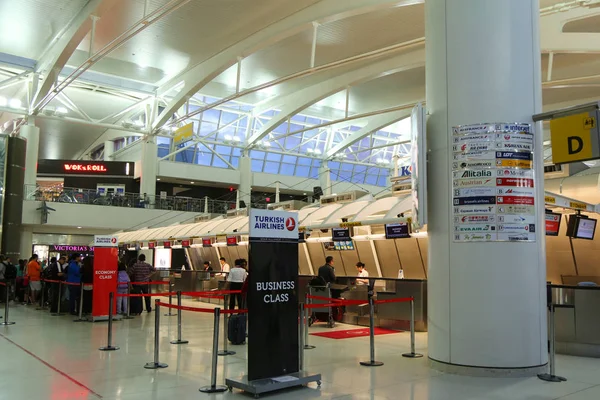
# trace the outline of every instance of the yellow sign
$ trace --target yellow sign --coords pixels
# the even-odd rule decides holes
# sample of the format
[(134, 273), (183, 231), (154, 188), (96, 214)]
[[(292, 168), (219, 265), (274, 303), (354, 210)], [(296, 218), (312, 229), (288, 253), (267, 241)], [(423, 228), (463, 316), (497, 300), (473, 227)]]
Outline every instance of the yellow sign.
[(193, 123), (190, 123), (178, 128), (173, 134), (173, 138), (174, 144), (179, 144), (184, 142), (192, 138), (193, 134)]
[(545, 203), (548, 204), (555, 204), (556, 202), (556, 198), (552, 196), (545, 196)]
[(496, 160), (496, 165), (499, 167), (511, 167), (526, 168), (531, 169), (533, 164), (531, 160), (526, 160), (506, 159)]
[(569, 206), (570, 204), (570, 208), (585, 210), (587, 209), (587, 205), (585, 203), (570, 201)]
[(363, 224), (360, 222), (344, 222), (340, 224), (340, 227), (349, 227), (360, 226)]
[(597, 123), (598, 110), (591, 112), (584, 112), (579, 114), (556, 118), (551, 120), (550, 124), (553, 162), (557, 164), (574, 162), (600, 158), (599, 135)]

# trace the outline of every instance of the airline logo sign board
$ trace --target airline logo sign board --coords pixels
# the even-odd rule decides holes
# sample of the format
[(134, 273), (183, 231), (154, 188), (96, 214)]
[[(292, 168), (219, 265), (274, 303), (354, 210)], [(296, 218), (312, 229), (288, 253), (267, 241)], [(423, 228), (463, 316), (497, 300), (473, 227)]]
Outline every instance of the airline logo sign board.
[(118, 247), (118, 241), (116, 236), (106, 235), (95, 235), (94, 238), (94, 247)]
[(585, 112), (578, 114), (552, 119), (550, 122), (552, 153), (553, 162), (557, 164), (596, 159), (600, 159), (600, 132), (598, 127), (599, 109), (591, 112)]
[(251, 240), (280, 241), (298, 241), (298, 214), (291, 212), (251, 209), (249, 226)]

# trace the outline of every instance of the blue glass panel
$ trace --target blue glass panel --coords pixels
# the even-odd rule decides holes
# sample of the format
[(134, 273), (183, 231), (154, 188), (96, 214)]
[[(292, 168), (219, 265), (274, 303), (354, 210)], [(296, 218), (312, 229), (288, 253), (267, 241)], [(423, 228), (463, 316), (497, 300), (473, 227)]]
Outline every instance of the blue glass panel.
[(159, 137), (161, 136), (157, 137), (157, 143), (158, 145), (162, 145), (164, 144), (169, 145), (171, 141), (171, 139), (167, 137)]
[(239, 157), (234, 157), (236, 156), (232, 157), (231, 158), (231, 164), (236, 168), (240, 167), (239, 166)]
[(251, 158), (254, 159), (260, 160), (264, 160), (265, 156), (265, 152), (253, 150), (251, 150), (250, 155)]
[(328, 163), (330, 169), (339, 169), (340, 165), (340, 163), (338, 162), (330, 161), (329, 164)]
[(295, 164), (297, 159), (297, 157), (296, 156), (284, 155), (283, 154), (282, 161), (282, 162), (286, 163)]
[(307, 117), (306, 120), (307, 123), (315, 125), (318, 125), (322, 123), (322, 120), (320, 119), (309, 117)]
[[(216, 124), (219, 120), (220, 115), (221, 111), (213, 109), (210, 109), (205, 111), (202, 114), (202, 121), (211, 122)], [(205, 123), (201, 124), (204, 125), (204, 124)]]
[[(214, 157), (212, 166), (214, 167), (221, 168), (228, 168), (228, 166), (224, 161), (217, 157)], [(228, 160), (229, 157), (223, 157), (227, 160)]]
[(310, 173), (309, 177), (313, 179), (318, 179), (319, 177), (319, 168), (317, 167), (313, 167), (310, 169)]
[(294, 174), (295, 169), (295, 165), (283, 163), (281, 164), (280, 173), (279, 171), (280, 174), (293, 176)]
[(281, 154), (267, 152), (266, 156), (266, 160), (271, 161), (275, 161), (280, 162), (282, 157)]
[(352, 182), (359, 183), (364, 183), (365, 179), (365, 174), (357, 174), (355, 173), (352, 177)]
[(340, 164), (341, 170), (346, 171), (352, 171), (354, 166), (353, 164), (346, 163), (342, 163)]
[(366, 176), (365, 184), (377, 185), (378, 180), (378, 176), (376, 175), (372, 175), (370, 174)]
[(281, 164), (277, 162), (267, 161), (266, 163), (265, 161), (264, 172), (269, 173), (277, 174), (279, 170), (279, 165)]
[(386, 176), (390, 175), (390, 170), (386, 168), (381, 168), (379, 171), (380, 176), (388, 177)]
[(279, 134), (283, 134), (287, 133), (287, 122), (285, 122), (279, 125), (273, 130), (274, 132)]
[(291, 149), (296, 147), (296, 146), (300, 145), (302, 139), (296, 136), (290, 136), (285, 139), (285, 143), (284, 147), (287, 149)]
[(297, 114), (291, 117), (292, 122), (293, 121), (297, 121), (304, 122), (306, 119), (306, 117), (299, 114)]
[(308, 177), (309, 171), (309, 167), (301, 166), (297, 166), (296, 169), (294, 176), (304, 177)]
[(348, 171), (340, 171), (338, 174), (332, 176), (334, 180), (350, 181), (352, 176), (352, 173)]
[(200, 127), (200, 133), (199, 131), (200, 136), (205, 136), (213, 132), (217, 129), (217, 123), (203, 122)]
[(386, 187), (387, 185), (387, 181), (386, 177), (384, 177), (380, 176), (378, 179), (378, 186)]
[(215, 146), (215, 148), (216, 152), (222, 155), (230, 155), (231, 153), (231, 147), (228, 146), (219, 145)]
[(240, 115), (229, 112), (223, 111), (221, 113), (221, 120), (220, 125), (222, 126), (234, 121), (240, 117), (238, 116)]
[(167, 147), (158, 147), (158, 157), (161, 158), (167, 156), (167, 155), (169, 152), (169, 148)]
[(239, 148), (234, 147), (232, 152), (233, 156), (241, 156), (241, 149)]
[(252, 159), (251, 162), (251, 170), (254, 172), (262, 172), (263, 170), (263, 166), (264, 162), (262, 160), (258, 160)]
[(199, 151), (197, 154), (197, 164), (201, 165), (210, 166), (212, 161), (212, 155), (213, 154), (206, 150), (204, 151)]
[(294, 132), (300, 130), (301, 130), (305, 127), (304, 126), (292, 123), (291, 125), (290, 123), (290, 129), (289, 127), (290, 132)]
[[(304, 157), (298, 157), (297, 164), (299, 165), (310, 166), (312, 162), (312, 159)], [(308, 170), (307, 173), (308, 175)]]
[(365, 173), (367, 170), (367, 166), (359, 165), (355, 165), (354, 168), (354, 172), (357, 173)]

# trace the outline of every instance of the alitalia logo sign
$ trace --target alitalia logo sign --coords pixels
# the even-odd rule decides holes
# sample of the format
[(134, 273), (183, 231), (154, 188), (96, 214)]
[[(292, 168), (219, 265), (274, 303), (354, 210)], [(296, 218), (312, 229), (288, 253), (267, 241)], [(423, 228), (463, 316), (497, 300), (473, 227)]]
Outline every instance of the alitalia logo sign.
[(462, 172), (460, 177), (463, 178), (483, 178), (492, 177), (492, 171), (490, 170), (466, 170)]

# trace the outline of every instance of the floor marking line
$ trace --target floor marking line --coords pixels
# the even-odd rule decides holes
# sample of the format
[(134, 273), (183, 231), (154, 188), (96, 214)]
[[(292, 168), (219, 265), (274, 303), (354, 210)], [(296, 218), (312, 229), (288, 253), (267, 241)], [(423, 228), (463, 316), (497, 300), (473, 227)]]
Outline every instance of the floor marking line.
[(73, 383), (86, 390), (91, 394), (95, 396), (100, 399), (104, 398), (99, 394), (82, 383), (76, 380), (68, 375), (62, 371), (53, 366), (22, 346), (13, 341), (4, 335), (5, 334), (0, 333), (0, 336), (9, 342), (46, 366), (59, 374)]

